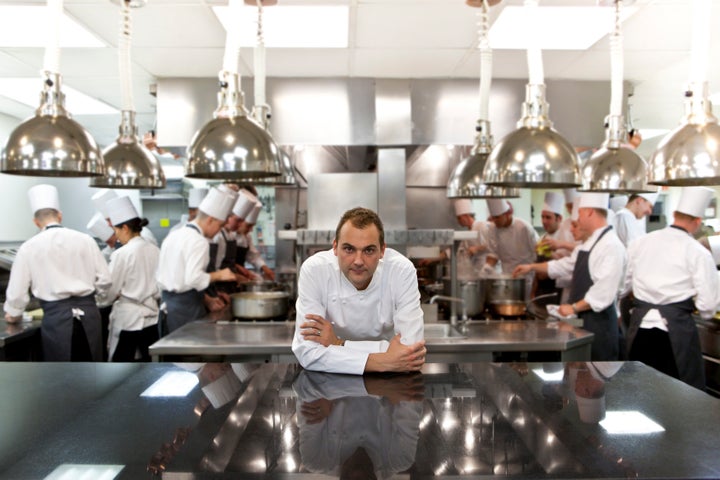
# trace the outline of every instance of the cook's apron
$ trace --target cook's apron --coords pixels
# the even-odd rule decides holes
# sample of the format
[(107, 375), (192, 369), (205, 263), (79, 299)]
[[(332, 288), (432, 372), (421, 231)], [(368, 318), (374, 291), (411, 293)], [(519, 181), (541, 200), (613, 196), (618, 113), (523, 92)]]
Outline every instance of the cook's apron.
[(108, 344), (109, 356), (112, 359), (116, 351), (120, 337), (122, 332), (133, 331), (140, 331), (144, 328), (130, 328), (129, 324), (133, 323), (138, 324), (137, 319), (141, 319), (140, 325), (144, 324), (146, 319), (149, 320), (148, 327), (154, 326), (157, 331), (158, 309), (157, 301), (151, 296), (147, 297), (141, 302), (132, 299), (121, 295), (120, 298), (114, 302), (112, 311), (110, 315), (109, 334)]
[(635, 298), (627, 338), (628, 351), (630, 351), (643, 319), (650, 309), (657, 309), (667, 321), (668, 334), (673, 355), (680, 380), (701, 390), (706, 388), (704, 365), (697, 326), (692, 318), (692, 313), (695, 307), (692, 298), (679, 302), (663, 305), (655, 305)]
[[(533, 297), (537, 297), (544, 295), (556, 294), (555, 296), (542, 299), (537, 302), (537, 305), (544, 306), (550, 304), (556, 304), (561, 300), (562, 288), (557, 288), (555, 279), (548, 278), (540, 279), (537, 275), (535, 276), (536, 286)], [(536, 258), (536, 262), (541, 263), (545, 263), (550, 260), (546, 257), (542, 257), (538, 255)]]
[(81, 297), (70, 297), (66, 299), (54, 301), (39, 300), (44, 313), (41, 330), (44, 360), (49, 361), (103, 361), (103, 354), (100, 313), (98, 309), (93, 294)]
[(236, 256), (235, 263), (243, 267), (245, 266), (245, 264), (247, 253), (249, 249), (250, 248), (246, 246), (242, 247), (236, 244)]
[(161, 334), (165, 332), (170, 333), (184, 325), (192, 321), (198, 320), (208, 314), (203, 302), (204, 293), (193, 289), (188, 291), (179, 293), (162, 290), (161, 294), (162, 300), (166, 306), (167, 313), (165, 317), (165, 325), (161, 325), (160, 330)]
[[(611, 361), (618, 360), (619, 354), (619, 332), (617, 322), (617, 313), (614, 302), (599, 313), (591, 310), (578, 313), (583, 322), (582, 328), (595, 334), (591, 348), (591, 360), (596, 361)], [(599, 241), (612, 227), (608, 225), (588, 251), (579, 251), (573, 272), (571, 289), (568, 301), (572, 304), (583, 299), (588, 290), (594, 285), (589, 270), (589, 255)]]
[[(222, 229), (221, 233), (225, 242), (226, 247), (225, 254), (220, 264), (220, 269), (228, 268), (234, 272), (236, 272), (235, 264), (237, 256), (238, 247), (236, 241), (233, 239), (229, 241)], [(238, 291), (237, 283), (233, 281), (234, 282), (215, 282), (216, 290), (228, 293), (234, 293)]]

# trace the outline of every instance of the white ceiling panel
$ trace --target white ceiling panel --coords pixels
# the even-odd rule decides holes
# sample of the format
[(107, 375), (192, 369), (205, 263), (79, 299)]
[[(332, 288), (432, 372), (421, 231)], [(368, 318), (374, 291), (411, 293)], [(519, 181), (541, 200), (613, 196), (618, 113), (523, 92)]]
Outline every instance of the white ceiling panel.
[[(216, 77), (222, 66), (224, 49), (220, 48), (147, 48), (134, 50), (132, 59), (150, 73), (158, 77)], [(241, 74), (246, 75), (250, 72), (246, 68), (241, 70)]]
[[(294, 77), (325, 77), (350, 76), (350, 49), (298, 49), (280, 48), (278, 49), (268, 49), (266, 57), (266, 66), (267, 76)], [(245, 49), (242, 55), (244, 62), (252, 67), (253, 63), (253, 53), (251, 49)]]
[(352, 76), (361, 77), (415, 78), (449, 77), (465, 52), (461, 50), (427, 49), (418, 50), (414, 49), (356, 49), (354, 55)]

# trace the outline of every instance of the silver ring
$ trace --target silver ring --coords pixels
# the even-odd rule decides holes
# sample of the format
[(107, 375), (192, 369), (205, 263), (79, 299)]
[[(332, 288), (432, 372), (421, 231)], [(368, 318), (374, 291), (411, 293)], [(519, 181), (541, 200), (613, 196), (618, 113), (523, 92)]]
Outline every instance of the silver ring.
[(316, 336), (321, 336), (321, 331), (318, 329), (316, 329)]

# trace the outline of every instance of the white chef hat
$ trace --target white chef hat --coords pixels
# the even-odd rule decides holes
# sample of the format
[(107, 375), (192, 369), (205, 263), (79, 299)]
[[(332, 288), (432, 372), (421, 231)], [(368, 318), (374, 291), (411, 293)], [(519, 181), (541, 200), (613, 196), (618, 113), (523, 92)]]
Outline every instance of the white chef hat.
[(637, 195), (641, 197), (642, 197), (653, 205), (654, 205), (657, 199), (659, 194), (657, 193), (641, 193)]
[(595, 208), (608, 210), (609, 200), (609, 193), (593, 192), (582, 192), (580, 195), (579, 208)]
[(618, 195), (611, 197), (609, 202), (610, 204), (610, 208), (614, 213), (625, 207), (629, 198), (627, 195)]
[(564, 208), (564, 196), (559, 192), (555, 192), (549, 191), (545, 193), (544, 202), (542, 210), (552, 212), (559, 215), (562, 215)]
[(239, 192), (238, 198), (232, 210), (233, 214), (243, 219), (245, 219), (251, 214), (255, 207), (258, 201), (257, 197), (250, 192), (242, 188)]
[(188, 191), (188, 208), (198, 208), (201, 202), (208, 192), (208, 188), (193, 188)]
[(578, 408), (580, 420), (585, 423), (594, 424), (605, 418), (606, 407), (605, 402), (605, 395), (598, 398), (588, 398), (580, 396), (576, 394), (576, 400)]
[(104, 216), (100, 213), (95, 213), (89, 222), (86, 227), (93, 235), (103, 241), (107, 241), (114, 234), (114, 230), (109, 226)]
[(259, 214), (263, 208), (263, 204), (259, 201), (257, 201), (253, 209), (247, 216), (244, 221), (249, 224), (254, 225), (257, 221)]
[(693, 186), (689, 187), (683, 187), (678, 204), (675, 210), (682, 213), (695, 217), (702, 218), (708, 205), (714, 194), (714, 190), (706, 187), (698, 186)]
[(230, 214), (237, 197), (237, 193), (235, 192), (230, 193), (221, 191), (217, 188), (211, 188), (198, 206), (198, 209), (208, 215), (219, 220), (225, 221)]
[(576, 188), (566, 188), (562, 190), (565, 198), (565, 203), (571, 203), (580, 195), (579, 192), (577, 192)]
[(52, 209), (60, 211), (59, 197), (56, 187), (46, 184), (41, 184), (31, 187), (28, 191), (28, 195), (31, 208), (33, 214), (39, 210), (44, 209)]
[(241, 387), (241, 383), (232, 369), (228, 369), (226, 373), (216, 380), (202, 387), (203, 392), (215, 409), (216, 409), (226, 404), (230, 401), (236, 398)]
[(139, 215), (132, 202), (128, 196), (122, 196), (109, 200), (106, 204), (106, 209), (112, 225), (116, 226), (135, 218), (139, 218)]
[(488, 210), (492, 217), (496, 217), (505, 213), (510, 210), (510, 205), (507, 200), (503, 199), (486, 199)]
[(571, 220), (573, 221), (577, 221), (579, 217), (580, 198), (578, 197), (573, 201), (573, 205), (571, 215)]
[(454, 206), (455, 214), (456, 216), (460, 216), (466, 214), (474, 214), (471, 201), (468, 199), (458, 199), (453, 202)]
[(711, 235), (707, 237), (710, 248), (714, 261), (716, 265), (720, 265), (720, 235)]
[(91, 197), (93, 203), (97, 211), (98, 211), (106, 218), (110, 218), (108, 213), (105, 206), (108, 201), (118, 197), (118, 194), (114, 190), (106, 189), (102, 189), (97, 192)]

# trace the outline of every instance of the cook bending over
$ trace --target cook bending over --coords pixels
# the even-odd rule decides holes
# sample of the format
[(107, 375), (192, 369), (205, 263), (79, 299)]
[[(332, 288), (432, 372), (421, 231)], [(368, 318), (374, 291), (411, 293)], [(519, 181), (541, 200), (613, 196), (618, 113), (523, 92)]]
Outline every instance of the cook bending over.
[(294, 353), (303, 367), (310, 370), (352, 374), (376, 371), (418, 371), (424, 363), (426, 353), (420, 296), (415, 268), (410, 260), (391, 248), (386, 248), (382, 222), (375, 212), (364, 208), (354, 208), (345, 213), (338, 224), (332, 249), (315, 254), (306, 260), (301, 267), (298, 282), (296, 329), (292, 347)]

